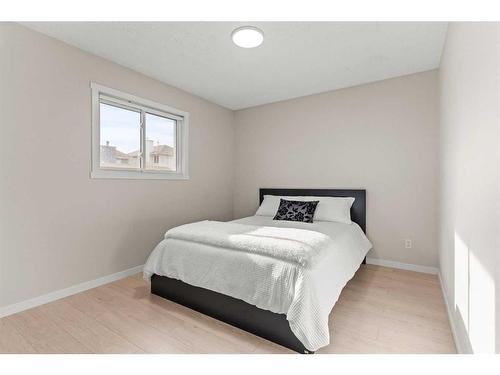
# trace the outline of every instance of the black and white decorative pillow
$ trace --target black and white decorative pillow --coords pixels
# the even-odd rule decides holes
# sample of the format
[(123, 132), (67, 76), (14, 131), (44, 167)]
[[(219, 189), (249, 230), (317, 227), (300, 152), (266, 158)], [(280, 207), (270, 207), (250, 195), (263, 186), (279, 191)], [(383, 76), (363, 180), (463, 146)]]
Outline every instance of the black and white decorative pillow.
[(310, 201), (306, 202), (302, 201), (295, 201), (280, 199), (280, 204), (277, 212), (273, 219), (274, 220), (299, 221), (303, 222), (312, 223), (313, 221), (314, 213), (319, 202), (320, 201)]

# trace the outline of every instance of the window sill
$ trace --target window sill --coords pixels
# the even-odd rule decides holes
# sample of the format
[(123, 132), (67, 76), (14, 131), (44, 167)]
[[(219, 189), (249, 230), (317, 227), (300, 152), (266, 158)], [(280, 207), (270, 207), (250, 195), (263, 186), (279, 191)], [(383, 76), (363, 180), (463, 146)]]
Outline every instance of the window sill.
[(91, 179), (131, 179), (154, 180), (187, 180), (190, 178), (187, 174), (172, 172), (168, 172), (164, 173), (160, 172), (133, 171), (107, 170), (100, 170), (91, 171), (90, 176)]

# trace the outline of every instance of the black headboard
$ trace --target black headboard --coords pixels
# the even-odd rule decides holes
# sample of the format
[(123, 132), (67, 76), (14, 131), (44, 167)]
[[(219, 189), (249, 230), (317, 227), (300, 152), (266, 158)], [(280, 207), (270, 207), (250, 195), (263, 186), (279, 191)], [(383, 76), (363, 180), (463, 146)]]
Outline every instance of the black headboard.
[(355, 200), (351, 208), (351, 220), (357, 223), (366, 234), (366, 190), (362, 189), (302, 189), (260, 188), (260, 203), (262, 203), (264, 195), (291, 196), (317, 196), (340, 197), (353, 197)]

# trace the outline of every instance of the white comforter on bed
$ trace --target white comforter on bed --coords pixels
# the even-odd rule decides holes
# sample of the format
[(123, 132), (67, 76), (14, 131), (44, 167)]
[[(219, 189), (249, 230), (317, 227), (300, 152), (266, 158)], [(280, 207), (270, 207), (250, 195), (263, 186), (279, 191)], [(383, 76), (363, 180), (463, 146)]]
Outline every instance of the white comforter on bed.
[[(269, 217), (254, 216), (232, 221), (242, 225), (223, 230), (224, 225), (213, 222), (192, 223), (188, 230), (175, 228), (166, 234), (166, 238), (157, 245), (146, 262), (144, 269), (144, 276), (147, 280), (154, 274), (181, 280), (186, 283), (228, 295), (272, 312), (286, 314), (292, 331), (308, 350), (314, 351), (329, 344), (328, 316), (346, 283), (351, 279), (372, 245), (357, 224), (349, 224), (317, 221), (312, 223), (277, 221)], [(229, 230), (235, 232), (237, 236), (245, 236), (241, 230), (245, 227), (248, 232), (266, 233), (271, 235), (284, 234), (279, 230), (273, 231), (272, 227), (300, 229), (289, 235), (295, 240), (309, 231), (318, 232), (314, 238), (318, 240), (326, 235), (329, 241), (319, 241), (325, 248), (313, 256), (312, 260), (319, 260), (303, 263), (293, 261), (293, 254), (289, 254), (290, 258), (277, 256), (272, 252), (244, 251), (239, 237), (236, 246), (229, 242), (230, 235), (223, 235)], [(215, 234), (208, 239), (199, 234), (190, 235), (190, 230), (212, 224), (212, 225), (221, 233)]]
[(176, 227), (168, 231), (165, 235), (165, 239), (174, 239), (188, 241), (251, 253), (258, 254), (294, 263), (304, 267), (309, 267), (319, 262), (330, 246), (332, 241), (331, 237), (320, 232), (306, 229), (253, 225), (231, 222), (210, 221), (206, 220)]

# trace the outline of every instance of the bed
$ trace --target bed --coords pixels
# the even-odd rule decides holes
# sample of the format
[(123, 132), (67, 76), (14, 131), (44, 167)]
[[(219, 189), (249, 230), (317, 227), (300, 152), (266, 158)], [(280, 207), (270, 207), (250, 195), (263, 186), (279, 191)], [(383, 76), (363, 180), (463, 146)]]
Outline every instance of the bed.
[(328, 316), (346, 283), (353, 277), (360, 264), (365, 262), (371, 244), (364, 234), (366, 230), (366, 190), (310, 189), (267, 189), (260, 189), (260, 204), (266, 195), (282, 196), (355, 197), (350, 213), (353, 224), (331, 223), (324, 222), (304, 223), (274, 221), (269, 217), (253, 216), (233, 221), (237, 228), (266, 228), (277, 231), (295, 231), (302, 235), (325, 236), (333, 240), (328, 243), (329, 249), (318, 263), (302, 267), (286, 259), (278, 259), (257, 253), (248, 253), (227, 248), (221, 243), (202, 243), (182, 238), (165, 238), (153, 251), (144, 267), (144, 277), (151, 280), (152, 293), (200, 312), (300, 353), (311, 353), (329, 343)]

